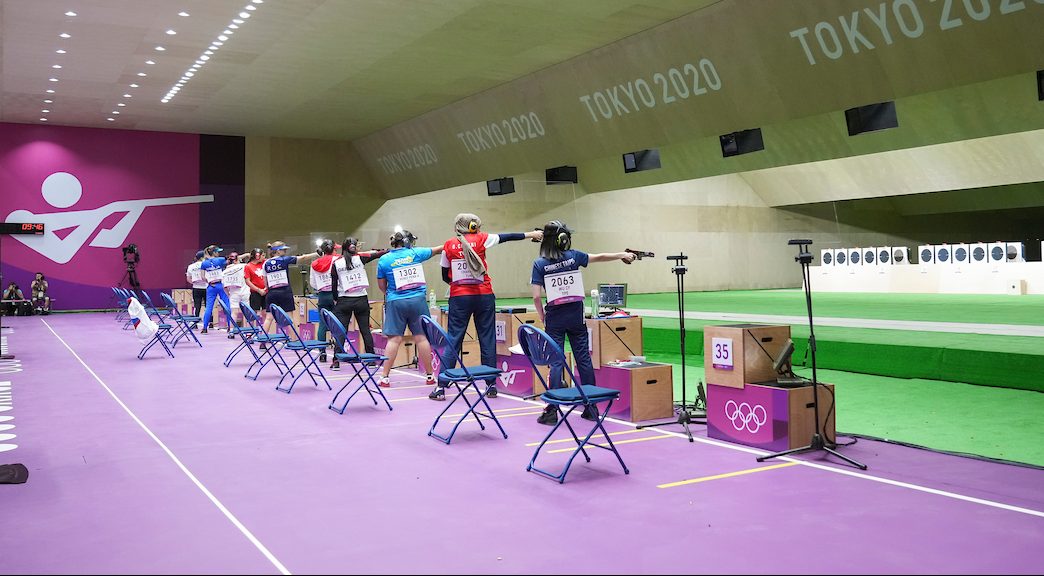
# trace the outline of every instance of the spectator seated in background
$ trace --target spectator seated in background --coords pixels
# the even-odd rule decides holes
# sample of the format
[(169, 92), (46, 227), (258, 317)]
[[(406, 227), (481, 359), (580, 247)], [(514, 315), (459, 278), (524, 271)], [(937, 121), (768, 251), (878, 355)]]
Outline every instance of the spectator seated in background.
[(47, 294), (48, 288), (48, 283), (42, 273), (37, 272), (35, 278), (31, 284), (30, 291), (32, 295), (32, 300), (31, 304), (36, 313), (45, 314), (50, 313), (51, 299)]
[(31, 312), (31, 308), (25, 298), (23, 293), (15, 282), (11, 282), (4, 291), (2, 297), (2, 307), (0, 307), (0, 312), (9, 315), (29, 315)]

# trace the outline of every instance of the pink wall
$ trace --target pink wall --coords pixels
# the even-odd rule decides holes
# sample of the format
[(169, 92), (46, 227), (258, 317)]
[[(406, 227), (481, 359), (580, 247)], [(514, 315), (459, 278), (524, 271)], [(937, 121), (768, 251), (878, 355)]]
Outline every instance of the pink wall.
[(26, 294), (34, 271), (46, 274), (56, 309), (104, 308), (110, 302), (110, 287), (120, 283), (126, 271), (121, 248), (132, 243), (138, 245), (142, 258), (136, 269), (142, 286), (151, 290), (185, 286), (183, 270), (199, 247), (199, 143), (199, 135), (31, 125), (0, 124), (0, 219), (7, 221), (43, 221), (52, 230), (47, 237), (7, 236), (2, 237), (3, 284), (16, 280)]

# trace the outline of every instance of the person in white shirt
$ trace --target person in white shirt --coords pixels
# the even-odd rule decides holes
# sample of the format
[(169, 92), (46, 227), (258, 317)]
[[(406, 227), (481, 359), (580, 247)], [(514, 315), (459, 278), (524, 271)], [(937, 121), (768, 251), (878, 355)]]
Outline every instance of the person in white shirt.
[(203, 303), (206, 297), (207, 288), (208, 284), (203, 275), (201, 268), (202, 261), (204, 260), (204, 251), (201, 250), (196, 253), (196, 261), (189, 265), (186, 271), (186, 278), (187, 282), (191, 283), (194, 309), (193, 315), (199, 318)]
[[(236, 325), (242, 327), (244, 321), (240, 307), (240, 301), (249, 303), (250, 289), (245, 280), (245, 259), (250, 257), (250, 253), (241, 256), (233, 251), (228, 258), (228, 263), (223, 272), (223, 284), (231, 304), (231, 313), (235, 319)], [(231, 332), (227, 335), (229, 339), (234, 339), (236, 335)]]

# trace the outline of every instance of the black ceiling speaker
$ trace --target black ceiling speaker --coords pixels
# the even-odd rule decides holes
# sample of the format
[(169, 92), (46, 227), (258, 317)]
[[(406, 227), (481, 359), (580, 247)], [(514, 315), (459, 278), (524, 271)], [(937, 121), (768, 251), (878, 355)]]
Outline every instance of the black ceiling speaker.
[(762, 133), (760, 128), (740, 131), (719, 136), (719, 139), (723, 157), (730, 157), (749, 153), (765, 149)]
[(661, 168), (660, 156), (658, 149), (647, 149), (623, 154), (622, 158), (624, 166), (625, 173), (630, 173)]
[(846, 121), (849, 135), (852, 136), (866, 132), (899, 127), (894, 100), (849, 109), (845, 111)]
[(578, 181), (577, 167), (573, 166), (560, 166), (545, 170), (545, 182), (550, 185), (556, 184), (577, 183)]
[(489, 196), (495, 196), (509, 194), (515, 192), (514, 182), (513, 178), (507, 177), (503, 178), (497, 179), (487, 181), (487, 192)]

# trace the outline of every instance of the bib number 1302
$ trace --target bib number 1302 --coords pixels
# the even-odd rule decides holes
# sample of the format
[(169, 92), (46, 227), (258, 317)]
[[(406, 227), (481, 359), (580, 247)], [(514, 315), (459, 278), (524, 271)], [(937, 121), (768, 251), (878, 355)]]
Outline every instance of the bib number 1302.
[(734, 368), (733, 349), (733, 343), (732, 339), (726, 338), (712, 338), (712, 348), (711, 352), (712, 358), (712, 364), (715, 369), (724, 370), (731, 370)]

